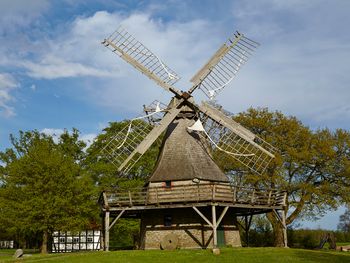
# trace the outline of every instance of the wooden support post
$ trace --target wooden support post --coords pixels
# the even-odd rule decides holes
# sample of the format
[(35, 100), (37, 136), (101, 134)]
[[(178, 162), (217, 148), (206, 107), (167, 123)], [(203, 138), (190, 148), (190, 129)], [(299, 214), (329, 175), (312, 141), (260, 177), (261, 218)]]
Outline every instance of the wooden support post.
[(183, 200), (182, 201), (186, 202), (186, 196), (185, 187), (182, 187), (182, 198)]
[(110, 230), (119, 219), (123, 214), (124, 213), (126, 209), (123, 209), (119, 214), (112, 222), (108, 228)]
[(200, 200), (200, 195), (199, 184), (197, 184), (197, 202), (201, 201)]
[(226, 206), (222, 212), (218, 220), (217, 221), (217, 225), (219, 226), (228, 209), (230, 207)]
[(249, 233), (248, 222), (248, 218), (249, 217), (245, 216), (245, 230), (246, 244), (248, 248), (249, 246)]
[(215, 193), (216, 189), (215, 184), (212, 184), (212, 201), (215, 201)]
[(238, 188), (234, 187), (233, 196), (233, 203), (236, 203), (237, 189)]
[(216, 212), (216, 206), (214, 205), (212, 205), (212, 220), (213, 236), (213, 247), (216, 248), (217, 246), (217, 229)]
[(104, 249), (105, 251), (109, 251), (109, 225), (110, 213), (111, 212), (107, 211), (105, 213), (104, 228), (105, 226), (104, 232), (105, 230), (104, 239)]
[(270, 205), (271, 201), (271, 199), (272, 191), (270, 190), (269, 192), (267, 204)]
[(128, 191), (129, 201), (130, 207), (133, 206), (131, 193), (132, 192)]
[(284, 246), (286, 248), (288, 248), (287, 233), (286, 218), (286, 211), (284, 210), (282, 210), (282, 218), (283, 230)]
[(156, 201), (157, 205), (159, 205), (158, 194), (158, 187), (154, 188), (156, 189)]
[(211, 222), (201, 213), (197, 207), (193, 206), (192, 208), (197, 212), (199, 216), (203, 218), (213, 230), (213, 247), (216, 248), (217, 246), (217, 228), (218, 226), (221, 222), (226, 213), (229, 208), (228, 206), (224, 208), (218, 220), (216, 220), (216, 205), (212, 205), (212, 222)]
[(255, 190), (254, 188), (251, 196), (251, 200), (250, 201), (252, 202), (250, 203), (254, 205), (255, 201)]
[(193, 206), (192, 208), (198, 213), (199, 216), (200, 214), (200, 218), (201, 217), (207, 222), (210, 227), (213, 227), (212, 223), (199, 211), (197, 207)]
[(284, 192), (283, 201), (283, 206), (286, 206), (287, 204), (287, 192)]
[(244, 231), (245, 229), (246, 243), (248, 248), (249, 244), (249, 232), (253, 216), (254, 215), (250, 215), (248, 220), (248, 216), (245, 216), (245, 224)]

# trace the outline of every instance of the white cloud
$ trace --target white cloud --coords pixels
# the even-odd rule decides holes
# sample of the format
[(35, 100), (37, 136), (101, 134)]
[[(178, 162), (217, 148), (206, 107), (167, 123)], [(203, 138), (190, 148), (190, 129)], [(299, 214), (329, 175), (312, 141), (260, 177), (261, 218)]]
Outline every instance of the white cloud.
[[(265, 106), (295, 115), (315, 126), (324, 126), (330, 123), (343, 127), (350, 127), (350, 113), (347, 107), (350, 97), (347, 83), (350, 82), (348, 71), (348, 61), (350, 57), (350, 33), (345, 25), (350, 22), (346, 11), (350, 5), (341, 0), (330, 6), (321, 1), (287, 1), (266, 0), (258, 2), (244, 1), (232, 2), (232, 16), (227, 23), (205, 19), (190, 19), (179, 21), (163, 21), (152, 16), (152, 8), (128, 14), (114, 13), (99, 11), (90, 16), (81, 16), (68, 23), (56, 34), (51, 34), (33, 43), (21, 38), (18, 44), (24, 47), (23, 54), (4, 55), (0, 62), (23, 68), (30, 78), (51, 79), (73, 77), (94, 77), (87, 79), (82, 78), (81, 86), (74, 88), (81, 89), (77, 94), (85, 93), (81, 99), (116, 112), (116, 118), (130, 117), (141, 111), (141, 105), (152, 101), (157, 98), (165, 102), (171, 96), (101, 45), (100, 41), (111, 33), (119, 24), (123, 24), (133, 35), (155, 53), (170, 67), (180, 74), (183, 79), (175, 86), (184, 91), (190, 87), (188, 80), (207, 60), (227, 38), (234, 27), (262, 44), (255, 55), (242, 70), (237, 77), (218, 98), (218, 102), (223, 104), (229, 111), (235, 112), (244, 110), (251, 106)], [(37, 16), (45, 9), (45, 1), (38, 1)], [(197, 91), (194, 98), (203, 98)], [(30, 57), (26, 56), (28, 52), (35, 55)], [(220, 28), (225, 25), (225, 29)]]
[(72, 62), (68, 62), (58, 57), (53, 57), (49, 55), (42, 60), (38, 63), (34, 63), (29, 61), (22, 62), (23, 67), (27, 69), (27, 73), (29, 77), (40, 79), (51, 79), (72, 77), (87, 76), (101, 77), (114, 76), (111, 72), (100, 70), (96, 68), (89, 67), (79, 63)]
[[(98, 68), (109, 72), (113, 78), (100, 79), (100, 82), (93, 82), (85, 83), (85, 87), (93, 100), (93, 102), (118, 112), (121, 110), (134, 113), (139, 112), (144, 103), (149, 103), (155, 99), (168, 100), (171, 94), (165, 91), (107, 49), (100, 44), (101, 40), (109, 35), (121, 24), (142, 43), (157, 54), (167, 65), (179, 73), (183, 78), (177, 86), (184, 91), (190, 88), (188, 80), (207, 59), (216, 48), (217, 37), (213, 37), (214, 41), (207, 41), (209, 35), (213, 36), (217, 34), (214, 27), (210, 27), (208, 21), (198, 20), (183, 23), (177, 22), (166, 24), (158, 20), (153, 20), (149, 14), (139, 13), (124, 17), (117, 13), (97, 12), (92, 17), (79, 18), (72, 24), (72, 28), (67, 37), (68, 41), (63, 41), (59, 45), (55, 40), (56, 46), (65, 57), (73, 58), (84, 63), (98, 65)], [(207, 31), (207, 36), (201, 33)], [(75, 49), (79, 46), (79, 52)]]
[(49, 8), (49, 0), (33, 0), (29, 1), (17, 0), (0, 0), (0, 32), (12, 33), (16, 33), (19, 27), (29, 27), (31, 23), (35, 21), (39, 16)]
[(250, 106), (267, 106), (272, 109), (281, 110), (285, 113), (295, 115), (314, 128), (328, 126), (332, 128), (350, 128), (350, 112), (347, 106), (350, 98), (348, 64), (350, 57), (350, 33), (346, 25), (350, 22), (347, 10), (350, 8), (350, 2), (344, 1), (336, 1), (331, 6), (322, 1), (264, 1), (258, 2), (243, 1), (233, 6), (233, 14), (240, 13), (237, 17), (237, 26), (250, 37), (254, 38), (259, 41), (262, 45), (248, 64), (243, 68), (238, 77), (218, 98), (226, 107), (230, 107), (235, 112), (244, 110)]
[(5, 73), (0, 73), (0, 113), (6, 117), (11, 117), (15, 115), (14, 108), (8, 104), (15, 99), (14, 98), (11, 94), (14, 89), (18, 87), (19, 84), (17, 82), (12, 76), (12, 75)]

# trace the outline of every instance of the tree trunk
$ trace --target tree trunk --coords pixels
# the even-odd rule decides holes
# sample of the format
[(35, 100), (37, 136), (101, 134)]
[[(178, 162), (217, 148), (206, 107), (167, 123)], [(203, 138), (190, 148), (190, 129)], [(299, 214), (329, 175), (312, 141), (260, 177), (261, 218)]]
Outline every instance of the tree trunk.
[(48, 252), (47, 246), (48, 244), (48, 232), (46, 229), (43, 233), (43, 237), (41, 249), (41, 253), (43, 254), (47, 254)]
[(267, 214), (267, 217), (271, 224), (273, 229), (274, 245), (276, 247), (283, 247), (285, 246), (284, 243), (283, 228), (281, 224), (276, 217), (277, 216), (273, 213), (271, 212)]

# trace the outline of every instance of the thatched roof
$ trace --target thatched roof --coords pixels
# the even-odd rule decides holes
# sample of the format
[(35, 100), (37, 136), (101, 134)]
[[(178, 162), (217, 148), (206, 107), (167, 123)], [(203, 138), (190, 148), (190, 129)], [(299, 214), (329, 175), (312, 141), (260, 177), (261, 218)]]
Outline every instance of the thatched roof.
[(227, 177), (214, 162), (208, 153), (196, 132), (188, 133), (187, 128), (194, 123), (194, 120), (184, 118), (180, 118), (173, 121), (169, 126), (166, 133), (156, 167), (148, 182), (152, 182), (187, 180), (191, 180), (195, 178), (202, 180), (229, 182)]

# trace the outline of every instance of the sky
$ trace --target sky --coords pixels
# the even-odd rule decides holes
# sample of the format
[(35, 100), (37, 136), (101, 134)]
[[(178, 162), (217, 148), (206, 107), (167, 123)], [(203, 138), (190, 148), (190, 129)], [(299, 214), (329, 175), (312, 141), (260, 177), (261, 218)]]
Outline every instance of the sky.
[[(261, 44), (247, 64), (243, 66), (238, 75), (220, 94), (216, 99), (227, 110), (233, 113), (244, 111), (250, 107), (265, 107), (295, 116), (311, 128), (350, 129), (350, 65), (350, 1), (340, 0), (327, 1), (323, 0), (254, 0), (211, 1), (207, 0), (180, 1), (170, 0), (157, 1), (73, 0), (0, 0), (0, 152), (10, 146), (9, 135), (35, 129), (50, 134), (60, 134), (65, 129), (77, 128), (81, 133), (81, 138), (89, 143), (111, 122), (135, 117), (142, 112), (142, 105), (147, 105), (156, 99), (167, 103), (171, 95), (148, 79), (103, 46), (100, 42), (121, 25), (158, 56), (182, 78), (176, 85), (180, 90), (190, 89), (190, 79), (222, 44), (237, 30)], [(301, 222), (304, 227), (335, 229), (340, 215), (345, 211), (343, 207), (337, 211), (331, 212), (317, 222)], [(193, 96), (198, 102), (205, 97), (197, 91)]]

